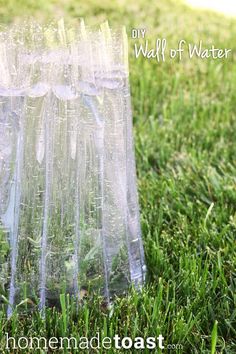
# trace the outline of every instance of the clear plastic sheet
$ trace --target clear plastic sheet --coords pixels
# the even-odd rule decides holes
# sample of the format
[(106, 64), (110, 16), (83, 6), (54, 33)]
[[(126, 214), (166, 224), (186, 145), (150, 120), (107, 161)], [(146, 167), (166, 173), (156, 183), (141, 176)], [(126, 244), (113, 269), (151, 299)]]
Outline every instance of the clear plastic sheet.
[(128, 76), (128, 58), (126, 33), (124, 28), (115, 31), (110, 29), (107, 23), (102, 24), (99, 29), (86, 28), (83, 20), (78, 27), (66, 28), (62, 19), (57, 25), (42, 26), (32, 23), (13, 27), (0, 33), (0, 285), (0, 293), (9, 298), (8, 317), (15, 305), (27, 297), (41, 309), (48, 305), (53, 305), (60, 293), (68, 293), (80, 299), (81, 289), (99, 292), (109, 300), (116, 294), (122, 294), (133, 284), (138, 288), (142, 285), (145, 275), (144, 255), (141, 237), (132, 133), (132, 117)]

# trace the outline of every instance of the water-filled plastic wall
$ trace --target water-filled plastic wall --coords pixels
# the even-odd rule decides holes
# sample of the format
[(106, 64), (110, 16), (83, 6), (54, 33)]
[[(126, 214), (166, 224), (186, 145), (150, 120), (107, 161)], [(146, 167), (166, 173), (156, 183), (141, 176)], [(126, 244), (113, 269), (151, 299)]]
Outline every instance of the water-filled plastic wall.
[(132, 133), (132, 118), (128, 72), (127, 36), (124, 28), (114, 31), (105, 23), (93, 30), (86, 28), (83, 21), (77, 26), (65, 28), (64, 22), (60, 20), (57, 26), (51, 25), (45, 27), (32, 23), (13, 27), (0, 34), (0, 285), (0, 292), (9, 299), (8, 312), (9, 317), (15, 304), (28, 297), (41, 309), (54, 303), (61, 293), (68, 293), (79, 298), (82, 289), (98, 291), (109, 300), (116, 294), (121, 294), (133, 284), (138, 288), (142, 285), (145, 275), (144, 255), (141, 237)]

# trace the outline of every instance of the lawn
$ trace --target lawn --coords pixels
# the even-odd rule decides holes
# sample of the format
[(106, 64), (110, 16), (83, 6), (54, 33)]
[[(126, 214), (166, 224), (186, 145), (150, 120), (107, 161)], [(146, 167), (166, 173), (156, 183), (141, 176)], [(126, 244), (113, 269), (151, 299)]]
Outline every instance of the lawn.
[[(106, 1), (88, 0), (83, 3), (73, 0), (39, 0), (35, 2), (31, 0), (0, 0), (0, 23), (20, 22), (22, 16), (31, 16), (43, 21), (64, 16), (67, 23), (83, 16), (91, 25), (109, 19), (110, 25), (125, 24), (128, 32), (130, 52), (130, 73), (139, 195), (143, 236), (148, 273), (146, 285), (141, 293), (131, 291), (127, 297), (115, 300), (111, 312), (106, 309), (100, 297), (84, 299), (77, 315), (75, 304), (65, 297), (61, 296), (62, 311), (47, 308), (45, 320), (37, 312), (25, 318), (18, 314), (19, 306), (10, 321), (6, 319), (5, 312), (0, 312), (0, 347), (5, 348), (6, 332), (14, 336), (84, 336), (93, 337), (98, 330), (102, 336), (113, 337), (116, 333), (121, 336), (142, 337), (163, 335), (166, 349), (159, 352), (189, 353), (236, 353), (236, 244), (236, 59), (236, 21), (210, 12), (195, 11), (174, 0), (155, 0)], [(213, 44), (219, 48), (231, 48), (234, 54), (227, 59), (190, 59), (186, 57), (181, 61), (167, 59), (163, 62), (134, 57), (134, 43), (139, 41), (130, 38), (132, 27), (146, 28), (148, 38), (154, 46), (156, 38), (166, 38), (170, 49), (176, 47), (180, 38), (194, 44), (202, 40), (205, 48)], [(179, 349), (167, 351), (167, 344), (179, 345)], [(113, 348), (109, 353), (117, 352)]]

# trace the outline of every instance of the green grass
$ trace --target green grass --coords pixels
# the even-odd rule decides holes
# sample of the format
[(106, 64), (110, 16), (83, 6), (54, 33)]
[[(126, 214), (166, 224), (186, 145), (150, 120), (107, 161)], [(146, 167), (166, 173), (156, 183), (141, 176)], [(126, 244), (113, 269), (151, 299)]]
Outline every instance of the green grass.
[[(236, 249), (235, 245), (236, 223), (236, 73), (235, 53), (229, 60), (192, 60), (157, 62), (134, 58), (133, 51), (134, 40), (130, 39), (130, 67), (138, 180), (143, 235), (148, 273), (147, 285), (140, 294), (132, 292), (125, 298), (116, 300), (111, 314), (104, 308), (101, 298), (87, 299), (76, 317), (75, 305), (61, 296), (62, 312), (48, 308), (45, 321), (36, 313), (22, 319), (16, 310), (11, 320), (7, 321), (4, 313), (0, 312), (0, 343), (4, 348), (5, 332), (18, 336), (65, 336), (92, 336), (98, 331), (104, 336), (157, 336), (161, 333), (167, 343), (181, 344), (183, 349), (170, 351), (177, 353), (236, 353)], [(169, 47), (176, 47), (179, 40), (183, 38), (192, 43), (202, 39), (206, 46), (212, 43), (217, 47), (230, 48), (236, 53), (236, 21), (211, 13), (190, 10), (176, 1), (132, 0), (127, 3), (123, 1), (102, 1), (88, 0), (83, 4), (74, 0), (6, 1), (0, 0), (0, 22), (7, 23), (20, 20), (21, 16), (30, 15), (42, 20), (65, 15), (68, 21), (84, 15), (92, 24), (108, 18), (112, 25), (123, 23), (127, 25), (128, 33), (132, 27), (145, 27), (153, 44), (156, 37), (167, 37)]]

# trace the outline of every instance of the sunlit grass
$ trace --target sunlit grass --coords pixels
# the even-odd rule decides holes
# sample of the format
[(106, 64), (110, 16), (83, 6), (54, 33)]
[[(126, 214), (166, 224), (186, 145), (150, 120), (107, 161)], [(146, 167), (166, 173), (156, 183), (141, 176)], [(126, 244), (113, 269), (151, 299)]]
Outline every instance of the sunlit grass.
[(223, 0), (225, 1), (219, 0), (186, 0), (187, 3), (196, 7), (203, 9), (208, 9), (216, 11), (227, 15), (234, 16), (236, 15), (236, 5), (235, 1), (231, 0)]

